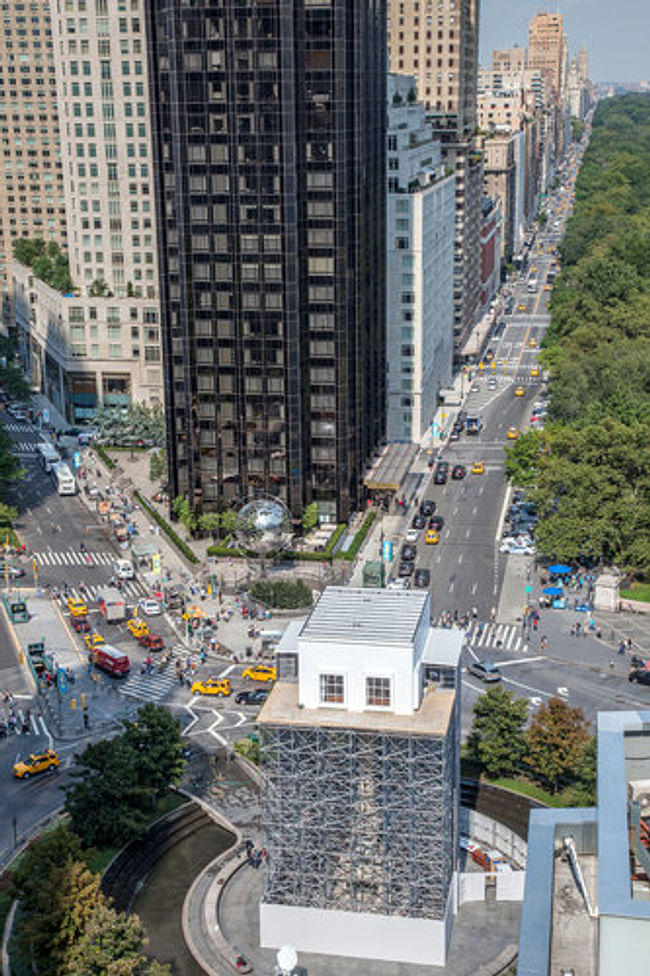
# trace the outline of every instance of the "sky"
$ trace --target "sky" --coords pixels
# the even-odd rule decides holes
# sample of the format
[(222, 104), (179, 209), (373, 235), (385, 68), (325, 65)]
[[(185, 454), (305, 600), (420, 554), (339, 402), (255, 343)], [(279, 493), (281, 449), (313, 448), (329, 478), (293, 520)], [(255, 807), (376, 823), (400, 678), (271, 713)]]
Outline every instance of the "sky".
[(591, 81), (641, 81), (650, 79), (650, 0), (566, 0), (562, 3), (544, 4), (543, 0), (481, 0), (480, 36), (480, 65), (490, 67), (492, 49), (527, 44), (528, 24), (533, 15), (540, 12), (562, 13), (571, 57), (585, 44), (588, 50)]

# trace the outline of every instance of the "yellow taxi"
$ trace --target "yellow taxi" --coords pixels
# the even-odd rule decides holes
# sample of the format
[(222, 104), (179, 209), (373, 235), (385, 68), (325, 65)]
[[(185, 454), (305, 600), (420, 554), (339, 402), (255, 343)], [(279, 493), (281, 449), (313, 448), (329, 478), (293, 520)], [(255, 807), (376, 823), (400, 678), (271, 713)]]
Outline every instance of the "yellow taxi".
[(482, 462), (474, 462), (472, 466), (472, 474), (483, 474), (485, 470), (484, 463)]
[(523, 312), (527, 311), (527, 304), (523, 303), (519, 303), (517, 307), (519, 311), (523, 311)]
[(227, 697), (231, 695), (232, 688), (230, 682), (227, 678), (211, 677), (193, 683), (191, 687), (192, 694), (214, 695)]
[(83, 601), (73, 598), (66, 599), (66, 606), (72, 617), (79, 617), (86, 616), (88, 612), (88, 609), (86, 605)]
[(537, 273), (538, 269), (537, 266), (533, 265), (530, 269), (531, 274), (533, 274)]
[(534, 348), (536, 348), (538, 344), (537, 339), (534, 337), (530, 337), (528, 343), (529, 347)]
[(530, 375), (535, 378), (540, 376), (540, 372), (539, 367), (537, 366), (533, 366), (530, 371)]
[(93, 650), (98, 647), (104, 645), (106, 642), (102, 635), (95, 633), (92, 633), (84, 635), (84, 641), (86, 645), (89, 650)]
[(13, 773), (16, 778), (24, 779), (28, 779), (33, 775), (47, 771), (54, 771), (60, 766), (60, 760), (56, 752), (51, 749), (47, 749), (44, 753), (36, 754), (32, 754), (24, 760), (17, 762), (13, 767)]
[(552, 290), (552, 286), (550, 283), (546, 283), (543, 288), (544, 291), (547, 292), (551, 292)]
[(513, 440), (517, 439), (519, 435), (519, 431), (517, 427), (511, 426), (507, 430), (506, 437)]
[(126, 624), (127, 629), (129, 630), (133, 637), (138, 638), (149, 633), (148, 625), (142, 619), (135, 617), (127, 621)]
[(525, 390), (523, 387), (519, 386), (517, 387), (516, 387), (514, 391), (514, 395), (517, 397), (521, 397), (525, 396)]
[(276, 668), (273, 666), (257, 664), (244, 670), (242, 677), (253, 681), (264, 682), (276, 681)]
[(437, 544), (439, 540), (438, 532), (434, 530), (428, 530), (425, 535), (425, 544)]

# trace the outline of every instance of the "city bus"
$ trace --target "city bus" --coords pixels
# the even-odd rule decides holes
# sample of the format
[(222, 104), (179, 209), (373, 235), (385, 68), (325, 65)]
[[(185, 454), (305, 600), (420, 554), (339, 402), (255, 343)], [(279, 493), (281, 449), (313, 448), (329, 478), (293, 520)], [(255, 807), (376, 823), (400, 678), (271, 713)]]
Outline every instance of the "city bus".
[(40, 464), (46, 473), (50, 473), (53, 466), (62, 460), (55, 447), (49, 443), (40, 443), (36, 446)]
[(62, 460), (52, 466), (51, 471), (59, 495), (72, 495), (76, 494), (77, 488), (75, 477), (67, 464)]

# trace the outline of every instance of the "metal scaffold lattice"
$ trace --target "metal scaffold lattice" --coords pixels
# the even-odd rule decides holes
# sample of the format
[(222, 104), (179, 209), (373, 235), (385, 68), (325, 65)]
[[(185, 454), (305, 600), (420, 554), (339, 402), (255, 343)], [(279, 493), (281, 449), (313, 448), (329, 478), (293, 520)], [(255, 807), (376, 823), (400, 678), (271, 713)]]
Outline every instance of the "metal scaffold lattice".
[(266, 726), (262, 729), (261, 754), (266, 780), (261, 809), (269, 864), (263, 901), (270, 903), (431, 919), (444, 918), (457, 847), (458, 753), (455, 718), (445, 736), (413, 735), (340, 729)]

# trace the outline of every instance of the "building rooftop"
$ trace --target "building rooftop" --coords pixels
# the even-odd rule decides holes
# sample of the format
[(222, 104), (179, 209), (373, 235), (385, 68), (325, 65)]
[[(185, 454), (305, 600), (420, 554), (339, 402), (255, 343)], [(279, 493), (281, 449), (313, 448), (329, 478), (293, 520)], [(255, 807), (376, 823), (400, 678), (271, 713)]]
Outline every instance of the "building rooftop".
[(296, 684), (285, 682), (277, 682), (259, 714), (257, 721), (260, 726), (286, 726), (308, 728), (351, 729), (378, 733), (425, 736), (441, 736), (447, 733), (454, 705), (455, 694), (453, 690), (429, 690), (424, 693), (420, 707), (412, 713), (406, 715), (374, 710), (365, 712), (355, 712), (334, 708), (307, 709), (299, 706), (299, 690)]
[(378, 590), (346, 587), (326, 587), (301, 630), (300, 638), (316, 641), (344, 641), (348, 643), (387, 643), (405, 644), (413, 642), (428, 599), (427, 592)]

